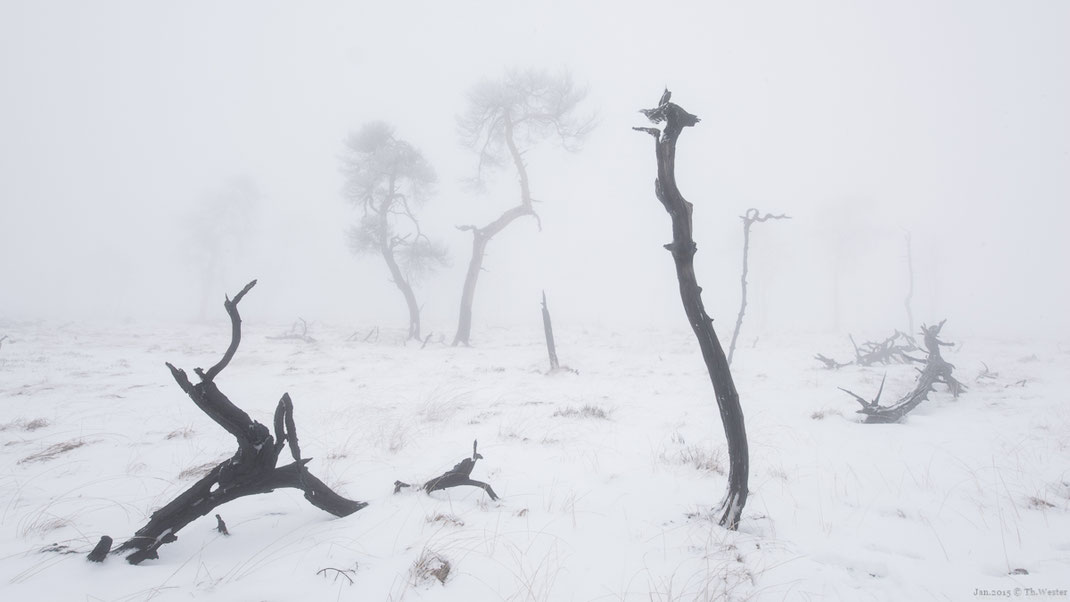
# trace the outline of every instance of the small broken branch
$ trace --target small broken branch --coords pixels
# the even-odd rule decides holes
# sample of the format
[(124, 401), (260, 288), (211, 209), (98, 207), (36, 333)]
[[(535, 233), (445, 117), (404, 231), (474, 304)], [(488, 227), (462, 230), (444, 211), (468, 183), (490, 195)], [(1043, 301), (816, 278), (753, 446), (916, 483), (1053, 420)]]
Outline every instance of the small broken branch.
[[(316, 339), (308, 335), (309, 325), (303, 318), (299, 317), (292, 325), (289, 331), (280, 336), (268, 336), (267, 339), (278, 340), (300, 340), (307, 343), (315, 343)], [(301, 331), (298, 332), (299, 326)]]
[(219, 514), (215, 514), (215, 518), (217, 519), (217, 523), (216, 530), (220, 533), (225, 536), (229, 536), (230, 535), (225, 523)]
[(985, 362), (982, 362), (983, 368), (978, 374), (975, 379), (975, 382), (980, 382), (981, 380), (988, 379), (994, 380), (999, 376), (999, 372), (992, 372), (989, 368)]
[(851, 362), (842, 363), (821, 354), (818, 354), (813, 357), (824, 364), (825, 369), (836, 370), (846, 366), (851, 365)]
[(87, 557), (87, 560), (93, 562), (103, 562), (110, 551), (113, 541), (111, 537), (104, 535), (100, 539), (94, 548)]
[[(471, 458), (465, 458), (450, 470), (424, 484), (423, 489), (429, 494), (434, 491), (459, 486), (474, 486), (483, 489), (493, 501), (500, 499), (488, 483), (475, 480), (470, 478), (476, 460), (484, 458), (477, 451), (477, 441), (473, 441), (473, 454)], [(408, 486), (396, 480), (395, 485), (395, 493), (399, 491), (401, 487)]]

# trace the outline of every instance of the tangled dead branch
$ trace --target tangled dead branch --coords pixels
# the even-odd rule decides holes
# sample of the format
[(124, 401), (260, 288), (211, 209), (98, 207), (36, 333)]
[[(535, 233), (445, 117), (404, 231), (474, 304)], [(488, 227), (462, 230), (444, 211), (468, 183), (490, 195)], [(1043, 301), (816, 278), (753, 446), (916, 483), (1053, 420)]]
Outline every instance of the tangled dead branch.
[(911, 356), (911, 353), (920, 350), (914, 338), (896, 329), (892, 335), (880, 341), (864, 341), (861, 346), (855, 342), (853, 335), (849, 335), (855, 355), (854, 362), (841, 362), (819, 353), (813, 357), (823, 364), (825, 369), (838, 369), (853, 364), (866, 367), (874, 365), (901, 364), (915, 362), (921, 363), (925, 361)]
[(954, 366), (942, 358), (940, 347), (954, 345), (938, 339), (946, 319), (938, 324), (930, 327), (923, 325), (921, 330), (928, 355), (925, 360), (909, 358), (914, 361), (924, 362), (914, 389), (893, 404), (886, 406), (880, 406), (880, 399), (884, 386), (883, 380), (877, 394), (873, 400), (868, 401), (851, 391), (840, 388), (857, 400), (863, 408), (857, 411), (865, 416), (864, 423), (890, 423), (897, 422), (928, 398), (928, 394), (934, 391), (936, 384), (945, 384), (955, 398), (967, 388), (952, 376)]

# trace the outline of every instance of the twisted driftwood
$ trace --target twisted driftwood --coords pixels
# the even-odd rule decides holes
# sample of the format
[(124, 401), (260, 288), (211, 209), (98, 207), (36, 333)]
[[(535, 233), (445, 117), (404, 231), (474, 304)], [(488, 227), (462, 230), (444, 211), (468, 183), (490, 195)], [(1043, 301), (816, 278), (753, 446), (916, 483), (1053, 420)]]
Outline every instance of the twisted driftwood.
[(865, 415), (864, 423), (892, 423), (897, 422), (928, 398), (928, 394), (935, 390), (935, 385), (939, 383), (945, 384), (956, 399), (966, 387), (952, 376), (954, 366), (942, 358), (940, 347), (954, 345), (940, 340), (939, 336), (946, 319), (934, 326), (928, 327), (922, 324), (921, 331), (928, 354), (925, 360), (907, 356), (910, 360), (924, 363), (913, 390), (888, 407), (879, 404), (884, 385), (883, 380), (876, 396), (871, 402), (846, 389), (840, 388), (856, 399), (863, 407), (857, 412)]
[[(428, 481), (422, 485), (422, 489), (429, 494), (434, 491), (460, 486), (474, 486), (483, 489), (493, 501), (500, 499), (488, 483), (469, 478), (473, 470), (476, 460), (484, 458), (477, 451), (478, 440), (473, 442), (473, 453), (471, 457), (463, 459), (450, 470)], [(401, 489), (412, 487), (409, 483), (398, 480), (394, 482), (394, 494), (399, 493)]]
[(694, 269), (694, 257), (697, 247), (692, 236), (692, 204), (684, 199), (677, 186), (675, 175), (675, 154), (677, 140), (683, 129), (697, 124), (700, 119), (670, 101), (671, 94), (666, 88), (656, 108), (640, 110), (654, 124), (666, 123), (662, 130), (651, 127), (632, 128), (652, 135), (656, 143), (657, 178), (655, 182), (655, 194), (671, 217), (673, 241), (665, 246), (673, 256), (682, 300), (687, 318), (697, 338), (714, 390), (728, 445), (730, 460), (727, 492), (717, 511), (720, 526), (736, 530), (748, 493), (749, 455), (743, 415), (727, 359), (704, 307)]
[[(302, 459), (293, 415), (293, 404), (288, 394), (283, 394), (274, 414), (274, 438), (265, 425), (251, 419), (248, 414), (231, 402), (217, 387), (214, 380), (233, 358), (241, 338), (241, 321), (237, 308), (239, 301), (256, 284), (255, 280), (245, 286), (233, 299), (226, 299), (225, 307), (232, 324), (232, 340), (222, 359), (208, 370), (194, 369), (201, 382), (192, 384), (183, 370), (167, 365), (179, 386), (205, 414), (236, 438), (239, 447), (234, 456), (220, 464), (176, 498), (152, 514), (147, 524), (137, 531), (135, 535), (116, 549), (115, 553), (131, 552), (125, 558), (133, 565), (148, 559), (158, 558), (158, 548), (177, 539), (176, 532), (199, 517), (208, 515), (220, 505), (245, 496), (270, 492), (279, 488), (296, 488), (304, 491), (304, 496), (312, 505), (337, 516), (346, 516), (368, 505), (342, 497), (309, 472), (305, 466), (312, 458)], [(102, 560), (107, 551), (101, 552), (101, 548), (110, 547), (110, 538), (103, 536), (90, 560)], [(282, 467), (276, 466), (280, 454), (287, 444), (295, 462)]]

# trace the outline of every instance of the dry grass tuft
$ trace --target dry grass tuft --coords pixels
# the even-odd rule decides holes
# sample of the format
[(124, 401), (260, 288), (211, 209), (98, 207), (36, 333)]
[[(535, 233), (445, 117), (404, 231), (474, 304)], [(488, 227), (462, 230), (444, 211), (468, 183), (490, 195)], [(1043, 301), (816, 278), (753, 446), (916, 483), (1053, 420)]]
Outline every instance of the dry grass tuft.
[(211, 462), (188, 468), (179, 473), (178, 478), (180, 480), (198, 479), (204, 477), (220, 463), (218, 462)]
[(689, 465), (700, 471), (714, 473), (722, 475), (726, 474), (720, 449), (710, 450), (694, 445), (688, 445), (682, 449), (681, 448), (675, 456), (662, 455), (664, 459), (671, 462), (682, 465)]
[(426, 523), (433, 523), (437, 522), (449, 525), (460, 527), (465, 525), (464, 521), (455, 515), (449, 514), (437, 513), (437, 514), (426, 517)]
[(178, 438), (185, 439), (190, 439), (194, 434), (193, 428), (189, 426), (186, 426), (179, 429), (169, 432), (165, 437), (166, 440), (170, 440)]
[(555, 411), (552, 417), (571, 417), (590, 418), (608, 420), (610, 412), (598, 406), (587, 404), (578, 409), (569, 407)]
[(425, 549), (410, 568), (410, 581), (413, 586), (432, 584), (436, 581), (444, 585), (450, 573), (452, 566), (448, 559), (434, 552)]
[(16, 429), (31, 432), (50, 426), (50, 422), (48, 420), (41, 418), (37, 418), (29, 421), (22, 419), (18, 419), (8, 423), (0, 424), (0, 432), (12, 429)]
[(64, 442), (54, 444), (41, 451), (21, 459), (16, 463), (20, 464), (50, 461), (63, 454), (86, 445), (86, 441), (79, 439), (75, 439)]
[(1030, 508), (1036, 509), (1040, 509), (1055, 508), (1056, 506), (1044, 499), (1037, 496), (1030, 496), (1027, 498), (1027, 502)]

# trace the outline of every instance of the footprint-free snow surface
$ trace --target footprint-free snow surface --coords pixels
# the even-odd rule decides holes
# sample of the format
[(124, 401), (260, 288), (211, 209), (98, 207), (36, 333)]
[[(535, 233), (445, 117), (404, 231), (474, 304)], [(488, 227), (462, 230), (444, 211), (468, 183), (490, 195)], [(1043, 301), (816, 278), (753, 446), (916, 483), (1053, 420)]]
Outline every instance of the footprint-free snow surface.
[[(747, 421), (751, 455), (750, 495), (738, 533), (724, 530), (708, 517), (724, 492), (728, 458), (713, 394), (694, 340), (688, 332), (558, 332), (558, 353), (571, 370), (548, 375), (541, 330), (482, 331), (474, 348), (448, 348), (433, 336), (424, 349), (387, 330), (370, 341), (319, 324), (308, 333), (316, 340), (277, 339), (287, 328), (261, 324), (249, 313), (238, 355), (215, 382), (237, 404), (265, 425), (284, 391), (292, 395), (300, 444), (311, 471), (342, 495), (370, 505), (343, 519), (321, 512), (291, 489), (245, 498), (217, 508), (231, 535), (221, 535), (211, 514), (190, 524), (153, 559), (132, 567), (115, 554), (99, 565), (84, 558), (102, 534), (123, 542), (159, 508), (236, 450), (235, 440), (197, 409), (171, 378), (164, 361), (189, 370), (214, 365), (229, 342), (228, 323), (193, 327), (6, 324), (0, 356), (0, 596), (5, 600), (443, 600), (978, 600), (994, 592), (1033, 600), (1070, 598), (1070, 352), (1054, 343), (976, 340), (949, 321), (943, 338), (963, 344), (944, 353), (969, 390), (956, 400), (940, 389), (898, 425), (857, 424), (856, 402), (837, 387), (872, 397), (886, 373), (885, 398), (891, 400), (913, 387), (914, 367), (902, 365), (824, 370), (813, 354), (851, 355), (846, 337), (762, 337), (736, 351), (734, 371)], [(425, 494), (415, 488), (393, 494), (394, 480), (421, 484), (468, 456), (477, 438), (481, 455), (471, 477), (492, 484), (500, 501), (471, 486)], [(995, 377), (977, 379), (985, 363)]]

